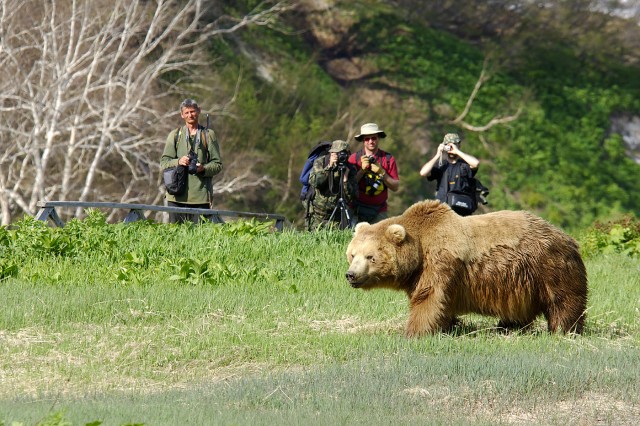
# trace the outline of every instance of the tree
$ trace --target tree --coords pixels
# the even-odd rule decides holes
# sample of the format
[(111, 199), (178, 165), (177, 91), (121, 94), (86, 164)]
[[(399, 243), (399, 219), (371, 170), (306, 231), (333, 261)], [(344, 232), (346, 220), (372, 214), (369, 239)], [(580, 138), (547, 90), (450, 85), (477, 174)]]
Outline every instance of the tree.
[[(190, 81), (197, 70), (208, 62), (201, 48), (211, 36), (228, 34), (253, 24), (268, 25), (288, 7), (283, 3), (267, 2), (242, 18), (220, 16), (210, 24), (204, 21), (206, 13), (204, 0), (13, 0), (0, 0), (0, 66), (4, 73), (0, 86), (0, 207), (2, 224), (9, 224), (18, 213), (34, 214), (37, 201), (51, 199), (158, 203), (163, 193), (159, 186), (158, 161), (168, 129), (165, 118), (176, 114), (176, 100), (184, 83)], [(222, 180), (219, 191), (231, 192), (243, 184), (241, 177)]]

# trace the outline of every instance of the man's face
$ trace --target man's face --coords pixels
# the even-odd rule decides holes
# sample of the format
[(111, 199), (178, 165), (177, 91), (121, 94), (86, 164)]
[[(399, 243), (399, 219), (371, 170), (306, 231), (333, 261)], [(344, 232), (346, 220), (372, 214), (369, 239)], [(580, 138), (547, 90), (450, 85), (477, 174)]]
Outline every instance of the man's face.
[(451, 143), (447, 145), (449, 149), (447, 152), (449, 159), (454, 160), (458, 158), (459, 157), (458, 153), (459, 148), (459, 144)]
[(366, 149), (370, 151), (374, 151), (377, 149), (378, 145), (379, 138), (377, 134), (373, 134), (375, 135), (364, 135), (363, 138), (364, 145)]
[(198, 123), (198, 119), (200, 111), (199, 109), (191, 107), (184, 107), (181, 111), (181, 116), (185, 121), (188, 124), (193, 125), (197, 125)]

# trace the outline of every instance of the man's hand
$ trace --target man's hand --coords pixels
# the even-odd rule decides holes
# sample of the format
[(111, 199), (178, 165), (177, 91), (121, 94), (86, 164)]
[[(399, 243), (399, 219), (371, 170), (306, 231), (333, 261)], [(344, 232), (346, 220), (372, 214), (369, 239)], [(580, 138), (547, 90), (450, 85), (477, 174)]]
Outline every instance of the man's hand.
[(449, 144), (449, 146), (450, 148), (448, 153), (456, 155), (459, 155), (460, 153), (459, 148), (458, 150), (458, 145), (454, 144)]
[(329, 168), (333, 168), (336, 166), (338, 158), (338, 154), (334, 152), (330, 153), (330, 154), (328, 166)]
[(185, 156), (180, 157), (179, 161), (179, 165), (188, 167), (190, 162), (190, 161), (189, 157), (185, 155)]
[(366, 170), (370, 168), (370, 164), (369, 157), (368, 155), (363, 155), (361, 158), (361, 166), (362, 170)]
[(381, 174), (379, 173), (383, 170), (382, 169), (379, 165), (374, 163), (375, 164), (371, 164), (371, 171), (372, 171), (377, 174)]

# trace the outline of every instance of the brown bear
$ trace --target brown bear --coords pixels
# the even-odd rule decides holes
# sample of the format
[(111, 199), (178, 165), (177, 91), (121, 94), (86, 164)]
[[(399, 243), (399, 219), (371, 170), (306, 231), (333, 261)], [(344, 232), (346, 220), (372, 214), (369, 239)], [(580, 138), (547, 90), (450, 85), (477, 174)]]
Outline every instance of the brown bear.
[(447, 330), (455, 323), (458, 315), (476, 313), (500, 318), (499, 328), (528, 327), (541, 313), (546, 318), (549, 331), (582, 333), (587, 299), (587, 274), (575, 240), (546, 221), (526, 211), (501, 211), (480, 215), (463, 217), (458, 215), (448, 206), (437, 201), (429, 200), (414, 204), (400, 216), (392, 217), (375, 224), (359, 223), (347, 248), (348, 270), (345, 276), (352, 287), (366, 289), (387, 288), (405, 291), (409, 298), (410, 312), (406, 330), (407, 337)]

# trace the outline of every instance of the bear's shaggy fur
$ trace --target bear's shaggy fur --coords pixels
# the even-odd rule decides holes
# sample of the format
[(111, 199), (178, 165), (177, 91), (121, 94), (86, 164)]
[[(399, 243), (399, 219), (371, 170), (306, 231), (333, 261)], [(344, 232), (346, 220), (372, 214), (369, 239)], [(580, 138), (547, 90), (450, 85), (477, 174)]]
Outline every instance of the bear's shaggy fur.
[(346, 277), (352, 287), (365, 289), (387, 288), (405, 291), (409, 298), (410, 313), (406, 329), (408, 337), (450, 329), (459, 314), (472, 313), (498, 317), (500, 327), (527, 327), (541, 314), (546, 317), (549, 331), (582, 333), (587, 299), (587, 275), (577, 244), (572, 238), (544, 220), (525, 211), (501, 211), (481, 215), (462, 217), (453, 212), (448, 206), (437, 201), (423, 201), (413, 205), (400, 216), (392, 217), (373, 225), (361, 223), (356, 226), (354, 236), (347, 249), (347, 258), (350, 265)]

